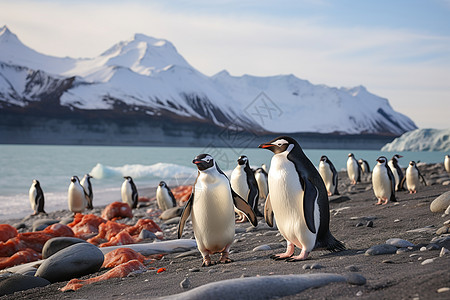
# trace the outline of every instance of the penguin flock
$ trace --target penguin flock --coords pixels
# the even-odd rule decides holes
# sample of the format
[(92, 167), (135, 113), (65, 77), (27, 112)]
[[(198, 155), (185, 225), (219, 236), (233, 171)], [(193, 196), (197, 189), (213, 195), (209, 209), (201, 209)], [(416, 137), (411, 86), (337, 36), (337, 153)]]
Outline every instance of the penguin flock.
[[(289, 136), (281, 136), (258, 146), (273, 153), (269, 171), (264, 164), (259, 168), (252, 170), (248, 156), (241, 155), (229, 178), (220, 168), (214, 157), (206, 153), (197, 155), (192, 162), (197, 167), (197, 176), (188, 200), (183, 208), (178, 226), (178, 238), (182, 237), (186, 222), (190, 218), (198, 249), (202, 256), (202, 266), (208, 266), (218, 263), (231, 263), (230, 251), (234, 238), (236, 223), (249, 222), (256, 227), (258, 223), (257, 217), (263, 217), (267, 225), (271, 227), (275, 225), (288, 244), (285, 252), (272, 255), (271, 259), (292, 262), (305, 260), (314, 249), (323, 249), (333, 252), (346, 250), (345, 244), (335, 238), (330, 231), (330, 223), (329, 196), (338, 195), (338, 173), (331, 160), (325, 154), (321, 157), (317, 169), (305, 154), (297, 141)], [(384, 156), (379, 157), (371, 172), (369, 163), (363, 159), (357, 160), (353, 153), (349, 153), (347, 160), (347, 174), (353, 186), (371, 176), (372, 188), (378, 205), (396, 201), (395, 192), (406, 190), (416, 194), (420, 183), (426, 184), (415, 162), (411, 161), (404, 175), (399, 163), (401, 155), (395, 154), (390, 161)], [(74, 214), (93, 208), (93, 191), (90, 174), (86, 174), (80, 182), (78, 176), (71, 177), (68, 192), (68, 207)], [(159, 209), (163, 211), (177, 206), (177, 202), (170, 188), (165, 181), (161, 181), (156, 190), (156, 202)], [(127, 203), (132, 209), (137, 207), (139, 197), (137, 187), (130, 176), (124, 176), (121, 191), (122, 202)], [(38, 180), (33, 180), (29, 193), (29, 198), (34, 214), (44, 213), (44, 194)], [(445, 170), (450, 173), (450, 158), (447, 154), (444, 162)], [(259, 212), (259, 201), (264, 202), (264, 213)], [(215, 263), (210, 256), (220, 253), (220, 257)], [(296, 248), (300, 248), (300, 253), (295, 255)]]

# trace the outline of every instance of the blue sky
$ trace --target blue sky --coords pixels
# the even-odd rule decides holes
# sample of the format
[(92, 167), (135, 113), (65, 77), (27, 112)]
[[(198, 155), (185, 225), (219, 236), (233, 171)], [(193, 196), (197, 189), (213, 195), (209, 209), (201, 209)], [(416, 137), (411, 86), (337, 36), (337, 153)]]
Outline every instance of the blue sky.
[(136, 32), (171, 41), (190, 64), (206, 75), (212, 75), (224, 69), (237, 76), (245, 74), (264, 76), (283, 74), (292, 74), (317, 84), (339, 87), (365, 86), (369, 91), (389, 100), (394, 109), (412, 118), (420, 128), (450, 128), (450, 0), (379, 0), (375, 1), (359, 0), (313, 0), (247, 1), (227, 0), (209, 1), (205, 0), (139, 1), (58, 1), (20, 0), (10, 1), (0, 0), (0, 26), (6, 25), (28, 46), (42, 53), (58, 56), (91, 57), (98, 55), (117, 42), (130, 39)]

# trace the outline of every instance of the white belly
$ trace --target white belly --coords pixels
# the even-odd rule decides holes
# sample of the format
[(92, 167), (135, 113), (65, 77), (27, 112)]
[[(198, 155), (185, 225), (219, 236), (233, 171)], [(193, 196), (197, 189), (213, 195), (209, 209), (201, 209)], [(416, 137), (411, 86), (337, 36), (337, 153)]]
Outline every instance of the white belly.
[(372, 182), (374, 193), (378, 200), (379, 199), (390, 199), (390, 196), (392, 192), (391, 183), (388, 176), (387, 172), (385, 168), (381, 167), (377, 164), (374, 168), (373, 170), (372, 177)]
[(419, 185), (419, 175), (416, 169), (412, 167), (408, 167), (406, 171), (406, 181), (407, 187), (409, 191), (416, 191)]
[(231, 244), (233, 240), (235, 231), (234, 206), (231, 196), (230, 186), (228, 180), (222, 176), (212, 176), (204, 172), (198, 177), (195, 189), (193, 203), (191, 214), (194, 233), (197, 243), (199, 249), (202, 253), (206, 252), (213, 253), (221, 251), (227, 246)]
[(267, 198), (268, 190), (268, 185), (266, 177), (263, 173), (259, 172), (258, 171), (255, 175), (255, 179), (256, 179), (259, 191), (259, 197), (263, 199), (265, 199)]
[(232, 189), (247, 202), (248, 202), (249, 189), (247, 182), (246, 174), (243, 167), (239, 164), (233, 171), (230, 178), (230, 181)]
[(156, 192), (156, 196), (158, 207), (163, 211), (173, 207), (172, 199), (171, 198), (168, 192), (168, 190), (159, 186), (158, 187)]
[(347, 161), (347, 171), (348, 177), (352, 180), (356, 181), (357, 180), (358, 172), (358, 164), (356, 160), (351, 158), (350, 157)]
[(31, 206), (32, 210), (34, 210), (36, 209), (36, 205), (35, 201), (37, 194), (36, 188), (35, 188), (34, 184), (33, 184), (30, 189), (29, 192), (29, 199)]
[(324, 163), (321, 161), (319, 164), (319, 173), (321, 176), (325, 184), (326, 188), (329, 193), (334, 193), (335, 187), (333, 180), (333, 174), (329, 165)]
[(74, 185), (76, 184), (71, 183), (69, 187), (68, 194), (68, 202), (69, 210), (75, 213), (78, 212), (83, 212), (86, 206), (86, 199), (85, 197), (83, 188), (79, 185)]
[(450, 158), (446, 157), (444, 160), (444, 166), (447, 173), (450, 173)]
[[(298, 247), (310, 252), (315, 245), (316, 235), (309, 231), (307, 227), (303, 210), (303, 198), (304, 192), (301, 186), (299, 178), (293, 163), (286, 159), (286, 154), (282, 153), (273, 156), (268, 180), (269, 181), (270, 199), (275, 219), (279, 230), (285, 239), (291, 242)], [(320, 222), (320, 217), (318, 213), (318, 206), (316, 201), (315, 206), (315, 226), (317, 232)]]
[(128, 181), (124, 181), (121, 188), (121, 196), (122, 202), (127, 203), (131, 208), (133, 203), (132, 198), (132, 190), (131, 185)]

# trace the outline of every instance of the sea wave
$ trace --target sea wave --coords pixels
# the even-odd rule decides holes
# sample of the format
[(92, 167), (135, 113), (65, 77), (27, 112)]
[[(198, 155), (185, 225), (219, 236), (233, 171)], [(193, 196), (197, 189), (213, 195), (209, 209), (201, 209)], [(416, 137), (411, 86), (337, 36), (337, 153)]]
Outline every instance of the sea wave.
[(155, 179), (182, 178), (186, 178), (196, 174), (196, 170), (197, 169), (170, 163), (158, 163), (151, 165), (140, 165), (142, 164), (125, 165), (117, 167), (108, 166), (99, 163), (90, 171), (90, 175), (97, 179), (103, 179), (127, 176), (130, 176), (134, 179), (150, 178)]

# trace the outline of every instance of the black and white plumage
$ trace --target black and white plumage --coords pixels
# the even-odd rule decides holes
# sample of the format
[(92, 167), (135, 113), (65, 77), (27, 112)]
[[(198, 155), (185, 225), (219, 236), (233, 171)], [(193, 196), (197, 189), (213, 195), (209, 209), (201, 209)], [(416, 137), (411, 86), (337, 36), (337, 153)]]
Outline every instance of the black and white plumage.
[(83, 212), (87, 206), (88, 201), (88, 197), (84, 189), (81, 185), (78, 176), (74, 176), (71, 178), (71, 182), (69, 186), (68, 193), (68, 202), (69, 210), (73, 212), (74, 214)]
[(410, 161), (408, 168), (407, 167), (405, 176), (402, 181), (401, 185), (403, 188), (405, 181), (408, 190), (410, 194), (418, 192), (417, 191), (419, 186), (420, 180), (425, 186), (427, 185), (425, 179), (420, 172), (415, 161)]
[(444, 159), (444, 167), (446, 171), (446, 172), (450, 174), (450, 155), (446, 155)]
[(121, 194), (122, 202), (126, 203), (133, 209), (137, 207), (138, 201), (138, 192), (136, 186), (133, 181), (132, 177), (128, 176), (124, 176), (125, 181), (123, 183), (121, 189)]
[(347, 164), (347, 173), (349, 178), (351, 182), (354, 186), (357, 182), (361, 182), (361, 168), (353, 153), (349, 153), (348, 155)]
[(87, 195), (87, 209), (93, 209), (93, 198), (94, 198), (92, 185), (90, 179), (93, 178), (90, 174), (85, 174), (83, 178), (81, 179), (80, 183), (81, 185), (84, 189)]
[[(305, 260), (313, 249), (324, 248), (331, 251), (345, 250), (345, 246), (332, 235), (329, 229), (329, 205), (327, 191), (322, 178), (312, 163), (306, 156), (299, 145), (293, 138), (286, 136), (281, 136), (259, 146), (259, 148), (268, 149), (274, 153), (268, 175), (269, 187), (270, 192), (267, 198), (265, 206), (265, 218), (268, 225), (273, 227), (273, 218), (275, 218), (279, 231), (287, 241), (287, 248), (285, 253), (277, 254), (270, 257), (277, 260), (284, 259), (290, 261)], [(295, 246), (302, 249), (300, 255), (293, 256)]]
[(178, 238), (181, 237), (187, 219), (191, 215), (193, 229), (198, 249), (201, 253), (203, 258), (202, 266), (208, 266), (212, 264), (210, 255), (217, 253), (221, 253), (219, 263), (230, 263), (229, 250), (234, 239), (235, 227), (234, 207), (243, 212), (252, 224), (253, 226), (257, 226), (257, 220), (253, 211), (246, 201), (233, 191), (229, 180), (225, 174), (220, 169), (212, 156), (208, 154), (201, 154), (194, 158), (193, 163), (198, 167), (198, 174), (190, 197), (183, 210), (178, 228)]
[(398, 163), (400, 158), (404, 157), (403, 156), (396, 154), (388, 161), (388, 165), (390, 168), (394, 176), (396, 184), (395, 187), (395, 191), (399, 191), (404, 190), (403, 186), (401, 184), (402, 180), (403, 182), (404, 175), (402, 170)]
[[(258, 185), (254, 174), (250, 166), (247, 156), (243, 155), (237, 159), (238, 164), (232, 172), (230, 177), (230, 181), (232, 189), (248, 203), (253, 210), (257, 216), (263, 216), (261, 212), (259, 212), (258, 207), (259, 194)], [(237, 214), (239, 215), (238, 222), (243, 222), (246, 220), (245, 215), (237, 210)]]
[(38, 180), (33, 180), (32, 184), (29, 190), (29, 198), (32, 210), (34, 211), (33, 215), (36, 215), (40, 213), (45, 213), (44, 208), (45, 200), (43, 191)]
[(335, 168), (333, 164), (330, 159), (326, 156), (324, 155), (320, 158), (319, 167), (319, 173), (321, 176), (325, 184), (328, 194), (328, 196), (335, 195), (339, 195), (338, 188), (338, 173)]
[(265, 200), (266, 199), (269, 192), (268, 189), (268, 175), (266, 171), (261, 167), (262, 168), (257, 168), (254, 173), (256, 181), (258, 186), (259, 194), (259, 198)]
[(171, 190), (165, 181), (160, 181), (156, 191), (156, 198), (159, 209), (163, 211), (168, 210), (166, 209), (172, 208), (177, 206), (176, 200)]
[(371, 173), (370, 165), (369, 164), (366, 160), (362, 159), (359, 159), (358, 162), (361, 168), (362, 173), (369, 174)]
[(375, 195), (378, 200), (377, 205), (382, 204), (386, 204), (390, 201), (395, 202), (397, 201), (395, 197), (395, 179), (390, 168), (387, 163), (387, 158), (381, 155), (377, 160), (377, 164), (374, 166), (372, 174), (372, 182), (373, 190)]

